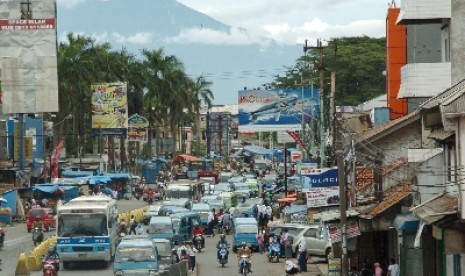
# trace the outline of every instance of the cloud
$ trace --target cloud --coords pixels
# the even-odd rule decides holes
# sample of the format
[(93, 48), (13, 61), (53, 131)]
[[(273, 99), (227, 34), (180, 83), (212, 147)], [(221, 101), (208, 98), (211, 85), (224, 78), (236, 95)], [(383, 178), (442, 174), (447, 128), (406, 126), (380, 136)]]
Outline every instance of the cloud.
[(269, 42), (269, 40), (253, 35), (240, 28), (234, 27), (230, 28), (229, 32), (224, 32), (211, 29), (207, 28), (194, 28), (182, 30), (178, 35), (173, 37), (167, 38), (165, 40), (166, 43), (173, 43), (190, 44), (194, 43), (198, 44), (221, 45), (242, 45), (259, 44), (265, 47)]
[(113, 34), (112, 32), (112, 38), (117, 42), (122, 44), (126, 44), (126, 43), (142, 45), (150, 44), (152, 41), (152, 34), (148, 32), (139, 32), (131, 36), (124, 36), (118, 33), (114, 32)]

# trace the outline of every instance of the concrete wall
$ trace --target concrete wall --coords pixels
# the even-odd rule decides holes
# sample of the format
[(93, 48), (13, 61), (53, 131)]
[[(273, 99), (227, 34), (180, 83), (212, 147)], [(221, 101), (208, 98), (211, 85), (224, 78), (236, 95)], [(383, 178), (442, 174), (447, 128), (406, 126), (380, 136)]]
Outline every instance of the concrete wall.
[(445, 186), (438, 186), (444, 183), (444, 177), (446, 173), (444, 166), (444, 157), (443, 152), (427, 160), (421, 164), (420, 169), (417, 173), (418, 193), (414, 195), (415, 205), (422, 203), (435, 196), (445, 191)]
[(451, 0), (452, 5), (451, 12), (452, 10), (452, 15), (450, 31), (451, 49), (452, 76), (452, 84), (455, 84), (464, 79), (465, 73), (465, 7), (465, 1), (461, 0)]

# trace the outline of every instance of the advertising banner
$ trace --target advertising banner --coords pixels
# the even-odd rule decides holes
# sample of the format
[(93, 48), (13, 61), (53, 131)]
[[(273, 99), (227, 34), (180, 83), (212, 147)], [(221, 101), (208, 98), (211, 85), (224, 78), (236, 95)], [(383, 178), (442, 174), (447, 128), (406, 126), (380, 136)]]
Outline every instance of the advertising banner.
[(138, 114), (133, 114), (132, 116), (128, 118), (128, 141), (136, 141), (147, 142), (148, 140), (148, 135), (147, 128), (149, 124), (147, 119), (144, 117)]
[[(348, 239), (350, 239), (358, 236), (361, 235), (360, 228), (359, 230), (358, 223), (355, 221), (348, 221), (347, 223), (346, 234)], [(340, 242), (342, 239), (342, 232), (340, 227), (329, 227), (329, 232), (332, 243)]]
[(128, 124), (127, 99), (127, 83), (103, 83), (101, 84), (95, 84), (91, 85), (92, 93), (92, 127), (97, 134), (101, 134), (99, 130), (103, 129), (106, 135), (119, 135), (127, 132)]
[(302, 178), (302, 187), (304, 191), (311, 188), (324, 187), (339, 186), (338, 175), (338, 168), (324, 168), (322, 169), (303, 169), (300, 171)]
[(312, 117), (317, 117), (318, 104), (316, 88), (313, 92), (309, 89), (286, 89), (284, 90), (243, 90), (238, 93), (239, 97), (238, 101), (239, 113), (239, 132), (259, 132), (261, 131), (268, 132), (272, 131), (301, 130), (302, 123), (302, 119), (306, 122)]
[(331, 187), (313, 188), (312, 188), (307, 191), (306, 190), (307, 200), (307, 205), (309, 208), (327, 206), (339, 205), (339, 187), (335, 186)]
[(57, 48), (56, 15), (56, 0), (42, 0), (40, 1), (0, 1), (0, 65), (2, 76), (1, 88), (3, 105), (1, 110), (4, 114), (13, 113), (36, 113), (59, 112), (58, 99)]

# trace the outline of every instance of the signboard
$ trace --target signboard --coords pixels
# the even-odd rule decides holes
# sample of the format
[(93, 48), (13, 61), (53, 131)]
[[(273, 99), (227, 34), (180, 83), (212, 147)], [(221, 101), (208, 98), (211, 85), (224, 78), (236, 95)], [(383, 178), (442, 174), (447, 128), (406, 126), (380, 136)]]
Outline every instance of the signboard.
[(341, 258), (332, 258), (328, 259), (328, 275), (331, 276), (340, 276), (342, 271), (341, 262)]
[(339, 186), (338, 175), (338, 168), (322, 168), (324, 169), (319, 169), (301, 170), (303, 190), (319, 187), (324, 187)]
[(147, 128), (149, 124), (148, 120), (144, 117), (138, 114), (133, 114), (132, 116), (128, 118), (128, 141), (144, 142), (148, 141), (148, 133)]
[[(355, 221), (348, 221), (346, 232), (347, 239), (350, 239), (358, 236), (361, 235), (360, 228), (359, 230), (358, 223)], [(340, 227), (329, 227), (329, 232), (330, 238), (332, 243), (336, 243), (341, 241), (342, 239), (342, 232)]]
[(294, 139), (285, 131), (277, 131), (277, 142), (278, 144), (291, 143), (295, 143)]
[(2, 96), (2, 110), (3, 114), (16, 113), (36, 113), (59, 112), (58, 99), (57, 49), (56, 20), (56, 0), (43, 0), (41, 1), (0, 1), (0, 67), (2, 71), (2, 80), (1, 84)]
[(309, 174), (312, 170), (317, 169), (318, 165), (317, 163), (297, 163), (297, 170), (298, 174), (303, 175)]
[(331, 187), (313, 188), (309, 189), (311, 190), (306, 191), (307, 201), (307, 205), (309, 208), (326, 206), (330, 206), (339, 205), (339, 187), (335, 186)]
[[(306, 120), (313, 113), (312, 117), (318, 117), (317, 107), (318, 103), (318, 93), (311, 93), (310, 89), (288, 89), (284, 90), (243, 90), (238, 92), (238, 105), (239, 111), (238, 115), (239, 121), (239, 132), (268, 132), (273, 131), (300, 130), (302, 125), (302, 117)], [(308, 115), (302, 116), (303, 113)]]
[(106, 135), (119, 135), (123, 132), (127, 132), (128, 124), (127, 99), (127, 83), (103, 83), (101, 84), (95, 84), (91, 85), (92, 95), (92, 127), (97, 134), (99, 134), (98, 130), (104, 129)]

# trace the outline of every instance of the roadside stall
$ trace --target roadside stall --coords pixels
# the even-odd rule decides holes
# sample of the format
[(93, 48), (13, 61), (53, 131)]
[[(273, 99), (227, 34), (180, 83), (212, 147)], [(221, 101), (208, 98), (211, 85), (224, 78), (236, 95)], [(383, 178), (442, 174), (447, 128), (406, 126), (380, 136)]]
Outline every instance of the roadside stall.
[(308, 208), (306, 204), (304, 205), (292, 205), (287, 208), (284, 209), (283, 216), (284, 222), (287, 223), (308, 224), (308, 219), (307, 212)]

